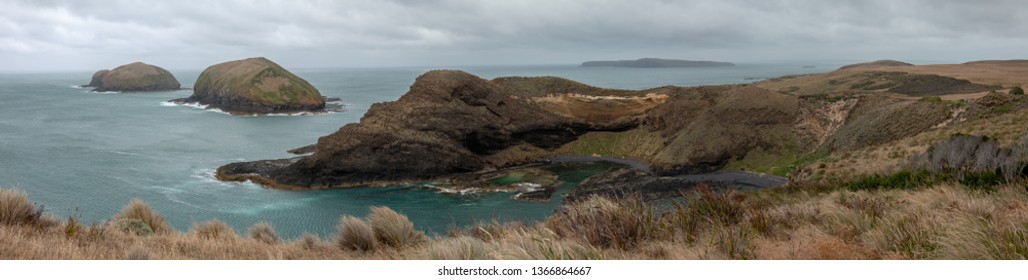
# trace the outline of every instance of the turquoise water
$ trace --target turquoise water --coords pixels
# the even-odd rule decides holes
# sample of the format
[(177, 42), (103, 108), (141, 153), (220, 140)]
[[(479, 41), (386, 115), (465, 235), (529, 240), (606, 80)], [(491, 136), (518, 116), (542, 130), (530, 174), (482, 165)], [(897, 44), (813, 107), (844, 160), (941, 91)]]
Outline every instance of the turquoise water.
[[(317, 87), (325, 96), (340, 97), (348, 108), (345, 112), (312, 116), (233, 117), (218, 112), (167, 104), (163, 101), (190, 95), (190, 90), (131, 94), (93, 93), (72, 86), (89, 82), (92, 72), (16, 74), (0, 72), (0, 186), (26, 189), (31, 200), (44, 204), (47, 210), (59, 216), (76, 216), (88, 223), (109, 219), (133, 198), (141, 198), (161, 213), (176, 229), (187, 230), (192, 223), (217, 218), (242, 231), (258, 221), (269, 221), (281, 235), (291, 238), (308, 231), (329, 237), (341, 214), (365, 216), (368, 206), (386, 205), (409, 216), (419, 228), (438, 233), (479, 220), (538, 220), (549, 214), (560, 204), (559, 197), (545, 203), (509, 200), (511, 193), (493, 193), (468, 197), (438, 194), (418, 185), (302, 192), (271, 190), (249, 183), (225, 183), (213, 179), (212, 171), (220, 165), (238, 161), (290, 157), (286, 150), (315, 142), (317, 137), (333, 132), (346, 123), (357, 122), (372, 103), (394, 100), (407, 91), (414, 79), (428, 68), (384, 68), (380, 69), (301, 69), (294, 71)], [(580, 68), (573, 66), (470, 67), (463, 69), (488, 79), (500, 76), (562, 76), (597, 86), (636, 89), (668, 85), (690, 85), (740, 83), (783, 75), (827, 71), (839, 65), (819, 65), (814, 69), (786, 64), (743, 65), (727, 68), (628, 69), (624, 68)], [(564, 183), (557, 194), (569, 192), (582, 179), (608, 167), (600, 164), (556, 169)], [(171, 70), (185, 87), (191, 87), (200, 70)]]

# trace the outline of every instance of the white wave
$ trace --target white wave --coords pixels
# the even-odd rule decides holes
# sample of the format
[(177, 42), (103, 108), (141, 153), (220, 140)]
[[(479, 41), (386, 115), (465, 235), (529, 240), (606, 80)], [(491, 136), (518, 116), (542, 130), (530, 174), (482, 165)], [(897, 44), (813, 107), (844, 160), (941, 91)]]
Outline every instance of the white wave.
[(221, 110), (217, 108), (208, 108), (208, 106), (201, 104), (197, 102), (180, 102), (164, 101), (160, 102), (160, 106), (165, 107), (187, 107), (195, 109), (198, 109), (210, 112), (218, 113), (228, 115), (232, 115), (227, 112)]
[(217, 108), (207, 106), (197, 102), (180, 102), (164, 101), (159, 103), (161, 107), (186, 107), (203, 110), (211, 112), (242, 117), (281, 117), (304, 116), (313, 116), (333, 114), (338, 113), (337, 111), (313, 112), (280, 113), (264, 114), (238, 114), (234, 115)]
[(87, 88), (81, 85), (72, 85), (68, 87), (78, 89)]

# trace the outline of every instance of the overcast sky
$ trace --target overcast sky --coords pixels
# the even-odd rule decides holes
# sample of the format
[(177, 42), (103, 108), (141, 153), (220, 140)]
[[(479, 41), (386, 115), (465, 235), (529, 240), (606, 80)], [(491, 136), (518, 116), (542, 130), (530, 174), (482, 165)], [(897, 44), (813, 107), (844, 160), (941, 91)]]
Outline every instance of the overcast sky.
[(649, 57), (740, 62), (762, 62), (784, 60), (869, 60), (885, 58), (915, 61), (961, 61), (987, 59), (1028, 58), (1028, 4), (1023, 1), (688, 1), (566, 1), (552, 0), (530, 1), (411, 0), (337, 1), (32, 1), (0, 0), (0, 71), (90, 70), (111, 67), (140, 60), (171, 69), (200, 69), (219, 62), (264, 55), (287, 67), (445, 66), (531, 64), (576, 64), (586, 60), (629, 59)]

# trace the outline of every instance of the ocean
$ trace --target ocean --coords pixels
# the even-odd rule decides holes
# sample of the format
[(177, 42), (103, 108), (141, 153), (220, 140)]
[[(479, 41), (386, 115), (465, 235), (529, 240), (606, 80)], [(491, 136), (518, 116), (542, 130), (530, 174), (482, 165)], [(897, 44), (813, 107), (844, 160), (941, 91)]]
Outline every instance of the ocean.
[[(177, 229), (185, 232), (194, 223), (217, 218), (243, 234), (249, 226), (262, 220), (271, 223), (282, 237), (293, 238), (307, 231), (325, 237), (332, 236), (341, 215), (366, 216), (369, 206), (387, 206), (408, 216), (418, 228), (441, 235), (449, 229), (481, 221), (542, 220), (561, 204), (559, 194), (568, 192), (586, 177), (610, 168), (603, 164), (569, 166), (556, 170), (563, 181), (557, 195), (550, 202), (526, 202), (510, 200), (511, 193), (491, 193), (473, 196), (441, 194), (419, 185), (357, 188), (302, 192), (266, 189), (251, 183), (219, 182), (212, 177), (216, 167), (231, 162), (291, 157), (286, 150), (314, 143), (318, 137), (333, 132), (345, 124), (357, 122), (373, 103), (394, 100), (404, 94), (417, 76), (432, 68), (409, 68), (294, 69), (294, 73), (306, 79), (328, 97), (340, 97), (347, 109), (343, 112), (309, 116), (238, 117), (211, 110), (171, 104), (166, 100), (190, 96), (191, 90), (145, 93), (97, 93), (75, 86), (88, 83), (93, 72), (29, 73), (0, 73), (0, 187), (27, 190), (30, 200), (44, 205), (46, 211), (60, 217), (73, 217), (88, 224), (108, 220), (133, 198), (143, 199)], [(503, 76), (560, 76), (599, 87), (641, 89), (669, 85), (682, 86), (743, 83), (786, 75), (827, 72), (841, 65), (830, 63), (769, 63), (717, 68), (580, 68), (574, 65), (526, 66), (454, 67), (488, 79)], [(170, 70), (185, 87), (191, 87), (201, 70)]]

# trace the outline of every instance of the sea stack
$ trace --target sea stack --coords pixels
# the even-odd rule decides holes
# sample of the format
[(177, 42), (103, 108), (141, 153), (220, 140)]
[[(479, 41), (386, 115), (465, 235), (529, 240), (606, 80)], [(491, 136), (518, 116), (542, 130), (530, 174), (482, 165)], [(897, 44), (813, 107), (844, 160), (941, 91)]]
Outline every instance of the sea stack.
[(281, 113), (314, 112), (325, 110), (325, 99), (316, 88), (306, 81), (275, 63), (263, 57), (258, 57), (221, 63), (206, 68), (200, 75), (195, 83), (193, 95), (187, 98), (171, 100), (178, 103), (199, 103), (210, 108), (217, 108), (234, 115), (243, 115)]
[(95, 87), (93, 91), (143, 92), (152, 91), (157, 91), (176, 90), (180, 89), (180, 84), (170, 72), (162, 68), (140, 62), (129, 63), (110, 70), (102, 70), (95, 72), (88, 86)]

